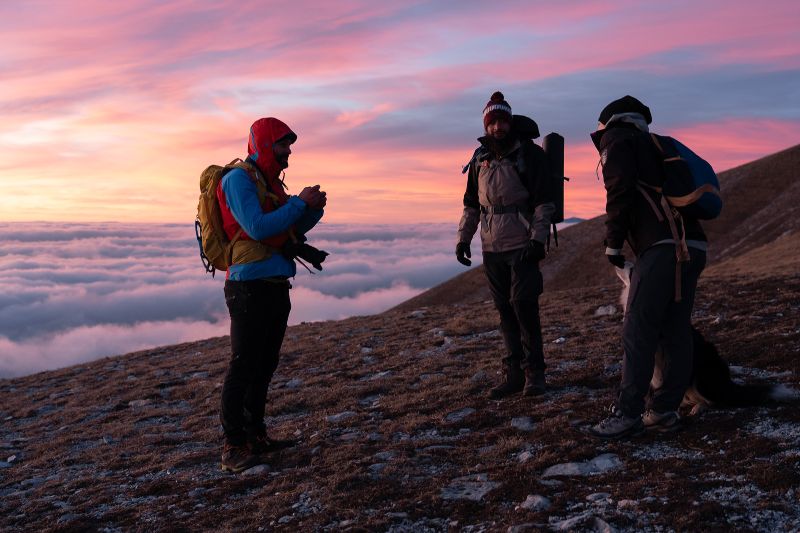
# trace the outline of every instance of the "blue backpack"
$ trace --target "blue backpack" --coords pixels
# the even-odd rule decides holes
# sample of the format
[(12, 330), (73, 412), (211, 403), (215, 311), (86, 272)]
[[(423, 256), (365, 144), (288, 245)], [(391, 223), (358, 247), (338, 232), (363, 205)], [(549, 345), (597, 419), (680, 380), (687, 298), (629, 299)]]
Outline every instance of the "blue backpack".
[(722, 203), (718, 178), (710, 164), (674, 138), (652, 134), (650, 135), (663, 158), (663, 165), (665, 177), (661, 192), (671, 206), (675, 208), (682, 214), (699, 220), (710, 220), (719, 216), (722, 208)]

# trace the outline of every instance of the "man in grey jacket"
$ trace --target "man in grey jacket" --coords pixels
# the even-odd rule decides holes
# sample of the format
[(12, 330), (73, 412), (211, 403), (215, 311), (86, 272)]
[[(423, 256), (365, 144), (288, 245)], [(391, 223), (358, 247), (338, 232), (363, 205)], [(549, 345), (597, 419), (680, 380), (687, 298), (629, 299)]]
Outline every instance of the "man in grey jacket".
[(467, 266), (471, 265), (470, 242), (479, 225), (485, 271), (495, 305), (500, 315), (501, 328), (507, 353), (503, 360), (505, 380), (491, 390), (490, 397), (497, 399), (520, 392), (527, 396), (542, 394), (545, 390), (545, 371), (538, 300), (544, 286), (538, 262), (545, 258), (545, 242), (549, 234), (550, 221), (555, 208), (552, 198), (549, 168), (543, 150), (531, 140), (539, 135), (535, 121), (520, 115), (515, 116), (499, 90), (493, 94), (483, 111), (484, 136), (479, 138), (480, 145), (465, 170), (468, 174), (463, 213), (459, 226), (456, 253), (458, 261)]

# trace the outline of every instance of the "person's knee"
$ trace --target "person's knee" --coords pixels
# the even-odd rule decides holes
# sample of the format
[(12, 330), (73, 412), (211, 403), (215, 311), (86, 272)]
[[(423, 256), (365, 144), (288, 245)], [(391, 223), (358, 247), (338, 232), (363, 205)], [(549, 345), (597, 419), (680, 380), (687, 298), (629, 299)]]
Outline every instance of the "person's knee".
[(230, 373), (239, 378), (246, 378), (255, 374), (258, 370), (254, 358), (243, 353), (239, 353), (234, 355), (230, 362)]

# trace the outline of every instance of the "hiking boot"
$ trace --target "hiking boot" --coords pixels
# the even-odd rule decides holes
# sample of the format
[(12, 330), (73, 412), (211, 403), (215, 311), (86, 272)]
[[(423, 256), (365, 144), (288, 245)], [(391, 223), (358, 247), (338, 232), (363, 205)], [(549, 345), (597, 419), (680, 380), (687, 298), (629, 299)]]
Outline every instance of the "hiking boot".
[(522, 391), (525, 384), (525, 375), (518, 365), (505, 365), (505, 381), (490, 390), (490, 399), (499, 399)]
[(541, 370), (535, 370), (530, 367), (524, 369), (525, 381), (523, 391), (523, 396), (535, 396), (544, 394), (546, 386), (545, 381), (544, 372)]
[(247, 446), (251, 453), (258, 456), (283, 450), (297, 445), (298, 441), (290, 439), (284, 440), (271, 438), (265, 434), (249, 436), (248, 435)]
[(221, 463), (222, 470), (237, 473), (248, 469), (261, 463), (259, 457), (251, 452), (247, 445), (236, 446), (226, 442), (223, 447)]
[(624, 437), (640, 435), (644, 430), (644, 428), (641, 416), (631, 417), (625, 416), (619, 408), (612, 406), (610, 415), (589, 429), (590, 434), (596, 437), (606, 439), (616, 439)]
[(681, 419), (679, 414), (675, 411), (669, 411), (662, 413), (649, 409), (642, 416), (642, 421), (645, 429), (661, 432), (670, 432), (678, 430), (681, 424)]

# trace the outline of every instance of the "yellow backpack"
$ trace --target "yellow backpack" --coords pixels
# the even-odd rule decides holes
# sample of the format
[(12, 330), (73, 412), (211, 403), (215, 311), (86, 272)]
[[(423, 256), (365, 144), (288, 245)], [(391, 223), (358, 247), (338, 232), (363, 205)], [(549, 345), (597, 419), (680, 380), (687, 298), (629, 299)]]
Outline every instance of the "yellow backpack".
[(241, 227), (230, 241), (224, 230), (220, 208), (216, 193), (219, 184), (226, 173), (235, 168), (242, 168), (248, 171), (245, 163), (238, 157), (226, 166), (210, 165), (203, 171), (200, 177), (200, 194), (195, 225), (196, 236), (200, 250), (201, 260), (206, 270), (214, 276), (216, 270), (226, 271), (232, 263), (232, 252), (234, 243), (239, 239), (243, 231)]

